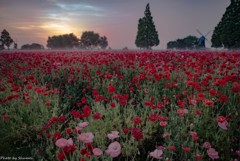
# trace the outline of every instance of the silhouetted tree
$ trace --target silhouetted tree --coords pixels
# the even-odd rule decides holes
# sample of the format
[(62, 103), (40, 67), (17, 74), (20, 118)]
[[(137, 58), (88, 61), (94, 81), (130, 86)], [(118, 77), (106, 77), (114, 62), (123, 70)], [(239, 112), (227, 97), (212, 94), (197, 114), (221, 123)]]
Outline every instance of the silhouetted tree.
[(14, 42), (14, 49), (17, 50), (18, 49), (18, 45), (17, 42)]
[(44, 49), (43, 45), (36, 43), (31, 43), (33, 44), (28, 44), (22, 45), (21, 49), (24, 50), (43, 50)]
[(144, 17), (139, 19), (138, 30), (136, 38), (135, 43), (137, 47), (149, 49), (153, 46), (155, 46), (159, 45), (160, 42), (158, 38), (158, 32), (156, 30), (151, 14), (149, 3), (146, 6), (146, 8), (144, 14), (145, 15)]
[(175, 41), (171, 41), (167, 43), (167, 49), (175, 49), (173, 48), (178, 49), (195, 49), (197, 48), (198, 38), (195, 36), (188, 36), (182, 39), (178, 39)]
[(78, 47), (79, 45), (79, 40), (72, 32), (71, 34), (67, 34), (61, 35), (56, 36), (48, 37), (47, 43), (47, 47), (53, 49), (71, 49), (75, 47)]
[(101, 37), (100, 38), (99, 45), (101, 48), (102, 49), (106, 49), (106, 48), (108, 45), (107, 37), (105, 36)]
[(4, 49), (4, 45), (2, 40), (0, 36), (0, 50), (3, 50)]
[(99, 45), (100, 39), (99, 39), (100, 37), (98, 33), (94, 33), (93, 31), (86, 31), (84, 32), (83, 32), (80, 40), (81, 44), (86, 48), (93, 48)]
[(13, 40), (10, 36), (10, 35), (7, 30), (4, 29), (1, 33), (1, 37), (2, 47), (4, 50), (4, 45), (6, 45), (9, 51), (9, 48), (13, 42)]
[(231, 3), (227, 8), (221, 20), (215, 28), (213, 33), (211, 41), (212, 43), (212, 47), (216, 47), (235, 48), (240, 48), (240, 0), (231, 0)]

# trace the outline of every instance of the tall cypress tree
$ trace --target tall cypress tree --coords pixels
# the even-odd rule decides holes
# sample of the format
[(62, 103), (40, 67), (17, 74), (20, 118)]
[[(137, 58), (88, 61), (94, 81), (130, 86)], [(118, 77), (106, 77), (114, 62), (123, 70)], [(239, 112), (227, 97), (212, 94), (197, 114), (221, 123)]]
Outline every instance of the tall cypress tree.
[(150, 8), (148, 3), (145, 10), (144, 15), (145, 15), (144, 17), (139, 19), (138, 30), (135, 42), (136, 46), (141, 48), (150, 49), (151, 49), (152, 46), (156, 46), (159, 45), (160, 42), (158, 38), (158, 32), (156, 30), (151, 14)]
[(211, 41), (212, 41), (212, 47), (216, 47), (235, 48), (240, 48), (240, 0), (231, 0), (231, 3), (227, 8), (221, 20), (215, 28), (213, 33)]

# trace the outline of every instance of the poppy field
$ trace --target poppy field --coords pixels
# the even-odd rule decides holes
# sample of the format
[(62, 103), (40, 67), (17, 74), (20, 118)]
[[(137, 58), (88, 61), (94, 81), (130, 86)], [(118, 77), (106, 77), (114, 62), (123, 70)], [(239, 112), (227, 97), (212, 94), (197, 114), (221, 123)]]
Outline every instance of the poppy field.
[(169, 161), (208, 160), (235, 161), (240, 160), (240, 52), (232, 51), (225, 52), (215, 51), (24, 51), (8, 52), (0, 52), (0, 155), (2, 159), (15, 156), (35, 160), (108, 161), (144, 161), (165, 160)]

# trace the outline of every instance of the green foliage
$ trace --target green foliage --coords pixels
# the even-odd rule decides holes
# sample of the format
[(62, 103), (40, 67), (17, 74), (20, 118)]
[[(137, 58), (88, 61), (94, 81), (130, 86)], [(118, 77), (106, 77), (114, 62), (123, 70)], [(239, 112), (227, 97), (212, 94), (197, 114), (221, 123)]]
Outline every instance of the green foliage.
[(101, 37), (100, 38), (99, 45), (101, 48), (102, 49), (106, 49), (106, 48), (108, 45), (107, 37), (105, 36)]
[(83, 31), (80, 41), (82, 46), (88, 49), (93, 49), (91, 48), (97, 47), (100, 41), (100, 37), (98, 33), (94, 33), (93, 31), (85, 31), (84, 33)]
[(15, 50), (18, 49), (18, 45), (15, 41), (14, 43), (14, 48)]
[(43, 45), (35, 43), (31, 43), (33, 44), (26, 44), (21, 47), (22, 50), (43, 50), (44, 49)]
[[(23, 92), (30, 94), (32, 99), (28, 105), (21, 100), (14, 99), (16, 100), (9, 101), (4, 104), (1, 104), (0, 109), (1, 111), (5, 111), (6, 115), (10, 115), (10, 119), (3, 122), (1, 118), (0, 125), (1, 128), (0, 133), (0, 149), (1, 155), (5, 156), (18, 157), (20, 156), (25, 157), (32, 157), (32, 149), (37, 147), (42, 142), (36, 134), (40, 132), (43, 125), (47, 124), (49, 119), (55, 115), (54, 111), (54, 107), (58, 105), (53, 102), (58, 102), (59, 96), (57, 95), (51, 95), (45, 96), (39, 95), (32, 90)], [(7, 97), (11, 93), (5, 92), (6, 93), (1, 92), (0, 95), (1, 98)], [(48, 101), (53, 103), (48, 107), (44, 105)], [(7, 89), (11, 89), (9, 86)]]
[(238, 0), (231, 0), (231, 3), (227, 8), (221, 20), (215, 28), (213, 33), (211, 41), (212, 41), (212, 47), (216, 47), (233, 48), (240, 48), (240, 1)]
[(158, 38), (158, 32), (157, 32), (152, 18), (150, 9), (149, 4), (147, 4), (146, 9), (144, 13), (145, 16), (144, 17), (139, 19), (138, 28), (138, 30), (135, 42), (136, 46), (140, 48), (150, 49), (152, 46), (156, 46), (159, 45), (160, 42)]
[(1, 43), (2, 43), (0, 48), (4, 49), (4, 45), (6, 45), (9, 51), (9, 48), (13, 42), (13, 40), (10, 36), (10, 35), (6, 29), (4, 29), (1, 33)]
[(167, 49), (175, 49), (173, 48), (180, 49), (193, 49), (197, 47), (197, 43), (198, 39), (196, 36), (188, 36), (182, 39), (178, 39), (175, 41), (171, 41), (167, 43)]
[(75, 47), (78, 47), (79, 45), (79, 39), (72, 33), (68, 34), (60, 35), (56, 36), (48, 37), (47, 43), (47, 47), (51, 49), (71, 49)]

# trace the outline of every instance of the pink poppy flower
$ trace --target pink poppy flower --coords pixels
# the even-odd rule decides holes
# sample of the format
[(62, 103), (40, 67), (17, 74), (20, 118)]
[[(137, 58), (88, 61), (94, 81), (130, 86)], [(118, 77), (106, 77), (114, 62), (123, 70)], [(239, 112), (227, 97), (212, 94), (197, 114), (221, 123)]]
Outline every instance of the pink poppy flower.
[(236, 151), (236, 153), (239, 157), (240, 155), (240, 150)]
[(113, 158), (114, 158), (120, 155), (121, 151), (121, 146), (119, 142), (116, 141), (112, 143), (108, 146), (108, 148), (105, 152), (111, 156)]
[(78, 126), (81, 128), (87, 127), (89, 124), (89, 122), (81, 122), (83, 123), (79, 123)]
[(150, 156), (157, 159), (162, 159), (161, 154), (162, 156), (163, 152), (164, 151), (156, 149), (152, 152), (150, 152)]
[(188, 114), (188, 110), (186, 109), (185, 109), (182, 111), (186, 114)]
[(198, 135), (197, 134), (196, 132), (190, 132), (190, 135), (194, 137)]
[(224, 122), (218, 122), (218, 124), (222, 129), (227, 130), (228, 121), (227, 123), (226, 119)]
[(73, 145), (73, 141), (71, 137), (70, 139), (67, 140), (68, 144), (66, 145), (69, 147)]
[(203, 145), (203, 147), (208, 149), (212, 147), (211, 146), (209, 142), (205, 142)]
[(194, 128), (194, 124), (190, 124), (190, 129), (193, 129)]
[(197, 101), (195, 100), (191, 100), (191, 102), (190, 100), (191, 104), (196, 106), (197, 105)]
[(112, 131), (112, 133), (107, 135), (109, 136), (107, 137), (111, 140), (115, 140), (113, 139), (118, 138), (121, 136), (117, 135), (120, 133), (117, 131)]
[(92, 151), (95, 156), (101, 156), (102, 154), (102, 150), (98, 148), (94, 148)]
[(90, 132), (88, 133), (81, 133), (79, 136), (79, 140), (86, 143), (90, 143), (93, 142), (94, 135)]
[(170, 138), (170, 134), (166, 132), (163, 134), (163, 138), (168, 137), (166, 138)]
[(214, 159), (218, 159), (219, 158), (218, 154), (219, 153), (214, 150), (216, 149), (210, 148), (207, 152), (210, 158)]
[(64, 139), (65, 138), (62, 138), (58, 139), (55, 143), (55, 145), (59, 147), (59, 148), (63, 148), (68, 146), (68, 140)]

